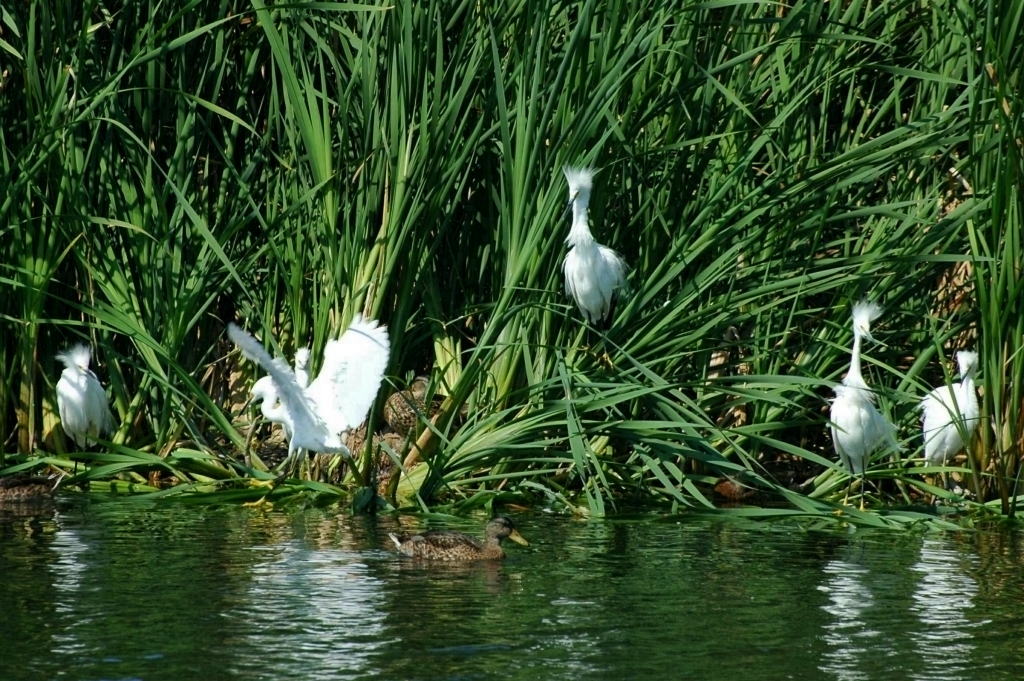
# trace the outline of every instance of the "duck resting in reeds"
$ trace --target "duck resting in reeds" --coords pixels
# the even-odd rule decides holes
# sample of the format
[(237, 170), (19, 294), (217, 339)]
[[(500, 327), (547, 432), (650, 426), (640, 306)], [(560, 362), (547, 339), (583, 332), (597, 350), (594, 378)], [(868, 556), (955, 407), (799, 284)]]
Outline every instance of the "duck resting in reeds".
[(445, 561), (501, 560), (506, 555), (501, 546), (501, 542), (506, 538), (524, 546), (529, 544), (515, 528), (511, 520), (503, 516), (497, 516), (490, 520), (485, 529), (485, 537), (483, 541), (464, 533), (451, 531), (432, 531), (411, 535), (388, 534), (401, 553), (412, 558)]
[(8, 477), (0, 478), (0, 506), (7, 504), (18, 504), (47, 502), (52, 500), (54, 492), (54, 486), (51, 480), (45, 477), (28, 475), (16, 475)]

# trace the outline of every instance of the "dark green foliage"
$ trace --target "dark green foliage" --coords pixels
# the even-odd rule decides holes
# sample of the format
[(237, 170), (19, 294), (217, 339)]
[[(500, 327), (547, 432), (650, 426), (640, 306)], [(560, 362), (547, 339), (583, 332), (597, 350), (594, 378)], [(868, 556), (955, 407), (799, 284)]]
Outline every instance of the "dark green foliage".
[[(314, 353), (358, 311), (380, 318), (391, 328), (395, 384), (430, 373), (433, 393), (445, 398), (425, 460), (398, 489), (405, 501), (489, 499), (499, 491), (536, 495), (603, 514), (626, 500), (710, 507), (710, 482), (735, 475), (776, 503), (841, 495), (845, 485), (826, 435), (827, 399), (848, 363), (850, 305), (871, 296), (887, 307), (877, 334), (887, 345), (867, 348), (866, 372), (907, 443), (907, 456), (920, 456), (916, 401), (946, 376), (938, 362), (966, 343), (981, 352), (985, 420), (970, 468), (974, 494), (1013, 509), (1022, 439), (1021, 145), (1020, 3), (751, 2), (426, 2), (389, 4), (218, 2), (60, 5), (33, 0), (0, 9), (0, 278), (9, 294), (0, 298), (0, 427), (7, 452), (61, 452), (53, 417), (54, 353), (77, 339), (92, 343), (121, 424), (114, 438), (118, 471), (144, 475), (181, 445), (217, 455), (164, 463), (182, 483), (250, 475), (239, 462), (244, 439), (231, 423), (240, 405), (224, 326), (235, 318), (289, 356), (311, 342)], [(562, 292), (565, 184), (559, 169), (568, 163), (598, 166), (591, 218), (596, 238), (622, 252), (631, 267), (630, 290), (606, 336), (587, 330)], [(884, 499), (907, 501), (928, 488), (906, 461), (878, 462), (873, 473)]]

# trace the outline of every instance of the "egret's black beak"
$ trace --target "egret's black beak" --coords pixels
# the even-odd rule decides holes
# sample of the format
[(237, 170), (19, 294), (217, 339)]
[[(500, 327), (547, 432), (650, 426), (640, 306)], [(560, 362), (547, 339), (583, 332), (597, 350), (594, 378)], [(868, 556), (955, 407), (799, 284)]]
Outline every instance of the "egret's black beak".
[(570, 214), (575, 197), (573, 197), (568, 200), (564, 209), (561, 214), (559, 219), (563, 220)]

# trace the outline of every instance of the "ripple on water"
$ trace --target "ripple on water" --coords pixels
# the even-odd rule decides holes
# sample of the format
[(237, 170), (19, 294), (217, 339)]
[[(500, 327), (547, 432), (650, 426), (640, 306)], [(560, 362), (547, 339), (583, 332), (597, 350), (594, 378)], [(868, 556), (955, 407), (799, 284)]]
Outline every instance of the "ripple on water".
[[(431, 564), (404, 559), (391, 550), (386, 535), (399, 522), (316, 510), (292, 514), (108, 504), (100, 508), (62, 509), (35, 528), (22, 522), (0, 527), (6, 540), (0, 544), (0, 679), (360, 679), (500, 679), (504, 680), (733, 678), (1017, 681), (1024, 676), (1019, 650), (1024, 624), (1018, 613), (1024, 585), (1019, 536), (1003, 535), (810, 534), (779, 526), (743, 527), (725, 522), (621, 520), (585, 522), (551, 515), (523, 514), (514, 519), (532, 546), (510, 546), (507, 561), (465, 565)], [(483, 519), (471, 517), (457, 527), (477, 534)], [(406, 530), (424, 527), (417, 518), (401, 518)]]

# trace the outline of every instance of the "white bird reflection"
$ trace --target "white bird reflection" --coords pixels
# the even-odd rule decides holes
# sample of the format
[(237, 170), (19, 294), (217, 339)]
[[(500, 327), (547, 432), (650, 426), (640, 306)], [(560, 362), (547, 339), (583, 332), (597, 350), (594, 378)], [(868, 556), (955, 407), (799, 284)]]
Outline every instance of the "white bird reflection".
[(964, 563), (965, 557), (948, 538), (932, 536), (921, 538), (920, 552), (915, 562), (910, 564), (894, 559), (893, 553), (880, 543), (875, 551), (872, 543), (854, 544), (841, 548), (837, 556), (823, 567), (825, 578), (817, 589), (828, 597), (821, 607), (829, 616), (823, 626), (823, 640), (827, 646), (820, 665), (821, 671), (840, 681), (866, 681), (896, 669), (906, 681), (967, 681), (976, 677), (970, 661), (975, 657), (976, 628), (986, 622), (972, 622), (969, 616), (979, 588)]
[(76, 528), (64, 527), (55, 533), (51, 547), (55, 558), (49, 569), (51, 582), (55, 588), (52, 646), (50, 653), (57, 658), (75, 659), (88, 651), (88, 628), (95, 626), (95, 620), (81, 609), (82, 592), (86, 587), (86, 573), (95, 558), (90, 555), (92, 547)]
[(969, 679), (974, 671), (969, 663), (975, 647), (973, 629), (982, 623), (972, 621), (964, 614), (971, 609), (979, 587), (964, 568), (962, 555), (953, 548), (950, 540), (942, 537), (925, 537), (922, 543), (920, 557), (910, 570), (920, 575), (920, 582), (913, 595), (916, 614), (922, 627), (912, 634), (916, 650), (923, 658), (924, 674), (917, 678), (938, 680)]
[(249, 653), (237, 655), (233, 672), (239, 678), (257, 678), (268, 660), (273, 660), (276, 668), (301, 669), (305, 679), (328, 679), (347, 678), (342, 671), (364, 669), (383, 641), (383, 621), (384, 595), (379, 581), (353, 551), (313, 548), (297, 540), (281, 545), (259, 548), (267, 553), (266, 559), (252, 566), (249, 586), (237, 607), (224, 615), (231, 621), (230, 627), (245, 641), (239, 647)]
[(871, 678), (869, 671), (863, 668), (862, 661), (868, 655), (874, 654), (880, 634), (869, 626), (866, 616), (867, 611), (874, 606), (875, 599), (865, 580), (869, 573), (868, 568), (862, 563), (844, 559), (836, 559), (828, 562), (823, 569), (826, 578), (817, 589), (828, 596), (828, 602), (821, 607), (832, 618), (826, 623), (823, 638), (828, 647), (823, 660), (822, 671), (830, 673), (840, 681), (865, 681)]

